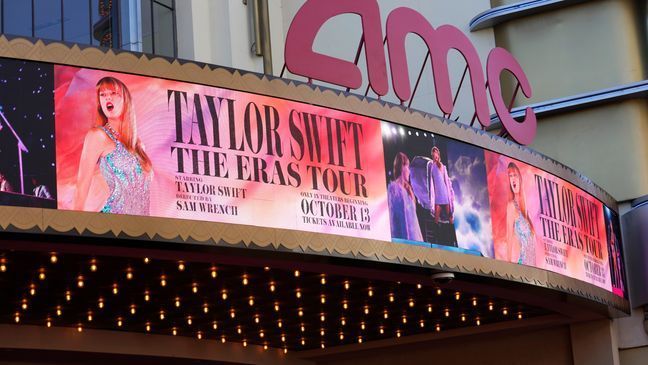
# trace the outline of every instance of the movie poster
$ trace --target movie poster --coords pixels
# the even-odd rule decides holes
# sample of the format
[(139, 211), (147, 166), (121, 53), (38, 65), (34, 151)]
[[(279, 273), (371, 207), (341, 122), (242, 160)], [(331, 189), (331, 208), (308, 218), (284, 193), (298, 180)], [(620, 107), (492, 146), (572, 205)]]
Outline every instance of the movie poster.
[(56, 208), (56, 176), (55, 151), (53, 89), (53, 66), (42, 63), (10, 59), (0, 59), (0, 157), (0, 205)]
[(484, 152), (481, 148), (454, 140), (447, 143), (448, 157), (448, 172), (453, 186), (454, 196), (454, 223), (458, 247), (470, 251), (476, 252), (485, 257), (494, 258), (494, 253), (491, 222), (491, 217)]
[(604, 206), (604, 212), (606, 236), (608, 245), (609, 259), (610, 276), (612, 291), (617, 295), (624, 297), (626, 292), (626, 285), (625, 268), (623, 262), (623, 256), (621, 238), (621, 234), (618, 215), (612, 210), (606, 206)]
[(430, 133), (395, 125), (387, 122), (383, 122), (383, 143), (385, 154), (385, 168), (387, 179), (387, 194), (392, 238), (398, 241), (420, 242), (457, 248), (457, 242), (454, 225), (454, 191), (447, 167), (447, 139)]
[(576, 278), (610, 290), (609, 264), (603, 213), (603, 205), (593, 197), (565, 181), (534, 167), (508, 157), (487, 151), (486, 156), (489, 192), (492, 216), (495, 257), (507, 261), (542, 268)]
[(370, 118), (280, 99), (182, 82), (64, 66), (55, 66), (55, 92), (57, 156), (58, 208), (111, 213), (143, 215), (232, 223), (302, 230), (384, 240), (390, 239), (380, 123)]

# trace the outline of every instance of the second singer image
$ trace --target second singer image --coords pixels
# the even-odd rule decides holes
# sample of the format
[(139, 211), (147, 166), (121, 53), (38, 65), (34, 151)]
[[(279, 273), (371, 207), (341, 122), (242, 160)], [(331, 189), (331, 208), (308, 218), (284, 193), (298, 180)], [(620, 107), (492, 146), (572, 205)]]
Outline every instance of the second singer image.
[[(85, 210), (87, 196), (109, 192), (100, 211), (106, 213), (141, 215), (149, 215), (150, 199), (150, 186), (153, 173), (151, 161), (145, 151), (142, 143), (138, 137), (136, 115), (131, 95), (126, 85), (115, 77), (104, 77), (96, 83), (96, 120), (85, 136), (79, 164), (74, 201), (74, 210)], [(104, 186), (100, 188), (96, 187), (102, 184), (92, 184), (93, 176), (99, 171)]]

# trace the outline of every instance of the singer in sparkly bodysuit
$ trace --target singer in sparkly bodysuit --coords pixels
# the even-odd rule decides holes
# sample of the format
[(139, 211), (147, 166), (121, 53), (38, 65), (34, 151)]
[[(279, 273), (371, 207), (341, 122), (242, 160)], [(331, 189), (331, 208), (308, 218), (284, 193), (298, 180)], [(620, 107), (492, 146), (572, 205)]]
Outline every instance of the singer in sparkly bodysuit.
[[(521, 173), (519, 169), (515, 163), (511, 162), (508, 166), (509, 200), (507, 207), (507, 260), (513, 262), (526, 265), (536, 266), (535, 249), (535, 233), (531, 222), (527, 213)], [(518, 255), (514, 254), (518, 251)]]
[(84, 210), (87, 195), (97, 193), (90, 191), (92, 177), (98, 167), (108, 188), (109, 194), (101, 211), (107, 213), (141, 215), (149, 215), (150, 193), (150, 185), (152, 174), (151, 163), (137, 135), (137, 128), (135, 114), (130, 93), (127, 88), (120, 80), (110, 77), (100, 79), (96, 86), (98, 106), (97, 111), (97, 124), (86, 135), (79, 165), (74, 205), (75, 210)]

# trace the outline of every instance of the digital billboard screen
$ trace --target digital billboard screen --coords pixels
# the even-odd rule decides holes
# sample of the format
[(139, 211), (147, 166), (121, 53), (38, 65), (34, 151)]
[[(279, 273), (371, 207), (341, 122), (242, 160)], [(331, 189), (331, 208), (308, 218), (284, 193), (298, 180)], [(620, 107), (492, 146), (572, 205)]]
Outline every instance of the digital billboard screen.
[(617, 215), (590, 194), (568, 182), (522, 161), (444, 136), (347, 112), (273, 97), (185, 82), (93, 69), (0, 58), (0, 127), (0, 148), (4, 157), (0, 163), (0, 204), (232, 223), (333, 234), (446, 249), (544, 269), (585, 281), (623, 296), (624, 287)]

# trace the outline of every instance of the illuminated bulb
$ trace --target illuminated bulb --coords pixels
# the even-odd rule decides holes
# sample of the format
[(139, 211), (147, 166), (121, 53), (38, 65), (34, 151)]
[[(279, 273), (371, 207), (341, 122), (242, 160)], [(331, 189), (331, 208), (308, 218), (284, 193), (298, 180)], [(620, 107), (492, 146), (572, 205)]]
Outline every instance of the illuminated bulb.
[(323, 313), (320, 317), (320, 321), (323, 322), (325, 321), (325, 316)]
[(135, 305), (131, 305), (130, 307), (130, 311), (131, 315), (134, 315), (136, 312), (136, 307)]
[(23, 298), (21, 307), (23, 310), (27, 310), (28, 308), (28, 303), (26, 299), (24, 299)]
[(295, 270), (294, 272), (294, 276), (297, 277), (301, 276), (300, 275), (300, 271), (299, 270)]
[(172, 334), (173, 336), (177, 336), (178, 330), (177, 332), (177, 328), (174, 327), (172, 330)]
[[(1, 263), (0, 266), (0, 272), (5, 272), (7, 271), (7, 267), (5, 263)], [(44, 278), (40, 280), (42, 280), (45, 278), (43, 277)]]
[(301, 292), (298, 288), (296, 292), (296, 297), (299, 298), (301, 298)]
[(438, 333), (441, 329), (441, 328), (440, 324), (436, 324), (435, 329)]
[(282, 334), (281, 337), (281, 341), (284, 342), (286, 341), (286, 338), (284, 334)]
[(494, 307), (492, 303), (489, 303), (488, 309), (491, 311), (495, 308)]
[(122, 327), (123, 323), (122, 319), (121, 318), (121, 317), (117, 319), (117, 325), (118, 327)]
[(322, 304), (325, 304), (326, 303), (326, 299), (325, 295), (321, 295), (321, 296), (320, 300)]
[(127, 271), (126, 276), (127, 280), (132, 280), (133, 278), (133, 274), (132, 269), (129, 268)]
[(257, 325), (260, 321), (259, 315), (255, 315), (254, 320)]
[[(39, 271), (39, 276), (38, 276), (40, 280), (45, 280), (46, 278), (45, 269), (43, 268), (42, 267)], [(3, 270), (3, 271), (7, 271), (5, 270), (7, 269)]]
[(160, 279), (160, 284), (163, 288), (164, 287), (167, 285), (166, 276), (162, 275)]
[(415, 304), (413, 300), (411, 298), (409, 301), (409, 307), (414, 307)]
[(198, 292), (198, 287), (197, 283), (193, 283), (192, 286), (192, 291), (194, 294)]
[(305, 344), (305, 340), (303, 337), (301, 340), (301, 345), (304, 346)]
[(83, 328), (81, 324), (78, 324), (77, 329), (78, 332), (82, 332), (83, 330)]
[(350, 283), (347, 281), (345, 281), (344, 284), (344, 288), (345, 290), (349, 290), (350, 286)]
[(93, 321), (93, 317), (92, 312), (89, 312), (87, 316), (87, 318), (88, 322), (92, 322)]
[(179, 297), (176, 297), (174, 303), (175, 307), (179, 307), (181, 306), (181, 302)]
[(250, 297), (248, 302), (249, 306), (253, 306), (254, 304), (254, 298), (252, 297)]
[(211, 277), (215, 279), (218, 275), (217, 271), (215, 267), (212, 267), (211, 270)]
[(362, 322), (360, 328), (361, 326), (361, 330), (365, 330), (366, 327), (364, 322)]
[(441, 295), (442, 294), (442, 290), (439, 288), (438, 287), (436, 291), (437, 295)]
[(363, 338), (361, 337), (362, 336), (358, 337), (358, 343), (362, 343), (363, 342)]
[(247, 347), (247, 341), (245, 340), (243, 340), (243, 346), (246, 347)]
[(343, 303), (343, 309), (346, 309), (344, 310), (348, 309), (348, 303), (349, 302), (345, 301)]
[(344, 338), (344, 334), (342, 333), (340, 333), (339, 338), (341, 340), (345, 339)]
[(421, 289), (422, 287), (423, 286), (419, 283), (417, 283), (416, 286), (417, 289)]
[(517, 318), (520, 319), (524, 318), (523, 317), (522, 313), (521, 312), (519, 313), (518, 314)]
[(476, 325), (479, 326), (480, 326), (481, 323), (479, 318), (477, 318), (476, 321)]
[(264, 266), (264, 271), (268, 272), (269, 270), (270, 272), (270, 267), (266, 266)]
[(323, 341), (321, 344), (321, 348), (324, 349), (325, 348), (325, 344)]
[(209, 311), (209, 307), (207, 303), (206, 302), (203, 306), (203, 311), (206, 315)]
[(221, 336), (221, 342), (224, 343), (226, 342), (226, 338), (223, 334), (223, 336)]
[(270, 283), (270, 284), (269, 288), (271, 292), (274, 292), (276, 288), (274, 283)]
[(365, 315), (369, 314), (369, 308), (370, 307), (366, 306), (364, 308), (364, 313)]
[(242, 279), (242, 284), (245, 285), (243, 286), (248, 285), (249, 281), (246, 275), (244, 275)]
[(346, 321), (345, 318), (342, 318), (341, 321), (341, 325), (344, 326), (346, 325)]
[(389, 315), (387, 311), (384, 311), (384, 315), (383, 313), (384, 319), (388, 319), (389, 317)]
[(449, 317), (450, 313), (449, 309), (445, 309), (444, 313), (445, 317)]
[(389, 296), (389, 300), (390, 302), (394, 302), (394, 294), (390, 293)]
[(104, 299), (100, 297), (98, 300), (98, 307), (99, 309), (103, 309), (104, 307)]
[(268, 345), (266, 344), (264, 344), (263, 349), (266, 350), (268, 349)]
[(280, 306), (276, 303), (274, 305), (274, 309), (275, 311), (279, 311), (280, 310)]
[(14, 319), (16, 323), (19, 323), (20, 321), (20, 314), (17, 312), (16, 311)]
[(71, 301), (71, 293), (70, 291), (66, 291), (65, 293), (65, 297), (66, 301), (69, 301), (67, 302)]
[(384, 334), (384, 328), (381, 326), (379, 329), (379, 333), (382, 334)]
[(160, 320), (164, 320), (165, 318), (165, 313), (164, 311), (160, 311), (160, 312), (159, 316)]
[(502, 313), (504, 315), (508, 315), (508, 311), (507, 308), (503, 308)]
[(466, 317), (465, 314), (462, 314), (461, 317), (461, 321), (464, 322), (466, 321)]
[(213, 330), (217, 330), (218, 328), (218, 324), (215, 320), (212, 324), (212, 326)]
[(36, 288), (35, 284), (30, 284), (30, 288), (29, 292), (31, 296), (34, 296), (36, 293)]
[(227, 291), (223, 290), (222, 293), (221, 297), (222, 297), (223, 300), (227, 300), (228, 296)]
[(404, 316), (402, 318), (402, 323), (405, 324), (407, 323), (407, 318), (408, 317)]
[(56, 254), (57, 253), (52, 253), (50, 257), (50, 261), (52, 264), (56, 264), (58, 262), (58, 258)]
[(400, 330), (397, 330), (396, 335), (399, 339), (401, 337), (401, 333)]
[(455, 298), (456, 300), (460, 300), (461, 294), (460, 296), (460, 292), (456, 292), (455, 294)]
[(83, 276), (79, 276), (77, 280), (77, 284), (79, 288), (83, 288), (84, 286), (84, 280)]
[(150, 261), (151, 260), (147, 257), (143, 257), (145, 258), (143, 260), (145, 264), (148, 264)]
[(320, 281), (321, 285), (325, 285), (326, 283), (326, 278), (323, 274)]
[(300, 326), (300, 328), (301, 332), (305, 332), (305, 327), (302, 323)]
[(182, 271), (181, 272), (185, 270), (185, 265), (183, 261), (179, 261), (178, 264), (178, 271)]
[(277, 324), (278, 328), (282, 328), (282, 321), (280, 320), (278, 320)]
[(113, 284), (112, 291), (113, 294), (116, 295), (118, 294), (118, 286), (115, 282), (115, 284)]
[(427, 308), (428, 312), (430, 312), (431, 314), (432, 310), (432, 305), (428, 305)]
[(62, 314), (62, 310), (60, 306), (57, 306), (56, 313), (56, 315), (60, 317)]
[(286, 354), (287, 354), (288, 350), (287, 348), (283, 348), (283, 353)]
[(298, 312), (298, 316), (301, 317), (302, 317), (304, 313), (302, 309), (299, 309)]
[(320, 331), (320, 335), (323, 336), (325, 335), (325, 333), (324, 329), (321, 329)]
[(370, 288), (368, 291), (368, 296), (371, 297), (373, 296), (373, 290)]
[(473, 298), (472, 303), (473, 306), (477, 306), (477, 299), (475, 298)]
[(236, 314), (235, 315), (235, 311), (236, 310), (232, 309), (230, 311), (230, 316), (231, 318), (235, 318)]
[[(202, 334), (203, 333), (199, 331), (197, 334), (197, 339), (201, 340), (203, 336)], [(244, 347), (245, 345), (245, 340), (244, 342)]]
[(48, 318), (46, 322), (46, 325), (49, 329), (52, 325), (52, 323), (50, 318)]
[(145, 291), (144, 295), (144, 299), (146, 302), (150, 301), (150, 295), (149, 291)]
[(98, 267), (95, 260), (94, 260), (92, 261), (91, 262), (90, 267), (90, 271), (92, 272), (96, 272), (98, 268)]
[(191, 326), (193, 322), (192, 318), (193, 317), (189, 316), (187, 318), (187, 324)]
[(264, 332), (262, 331), (259, 332), (259, 337), (262, 338), (264, 337)]

